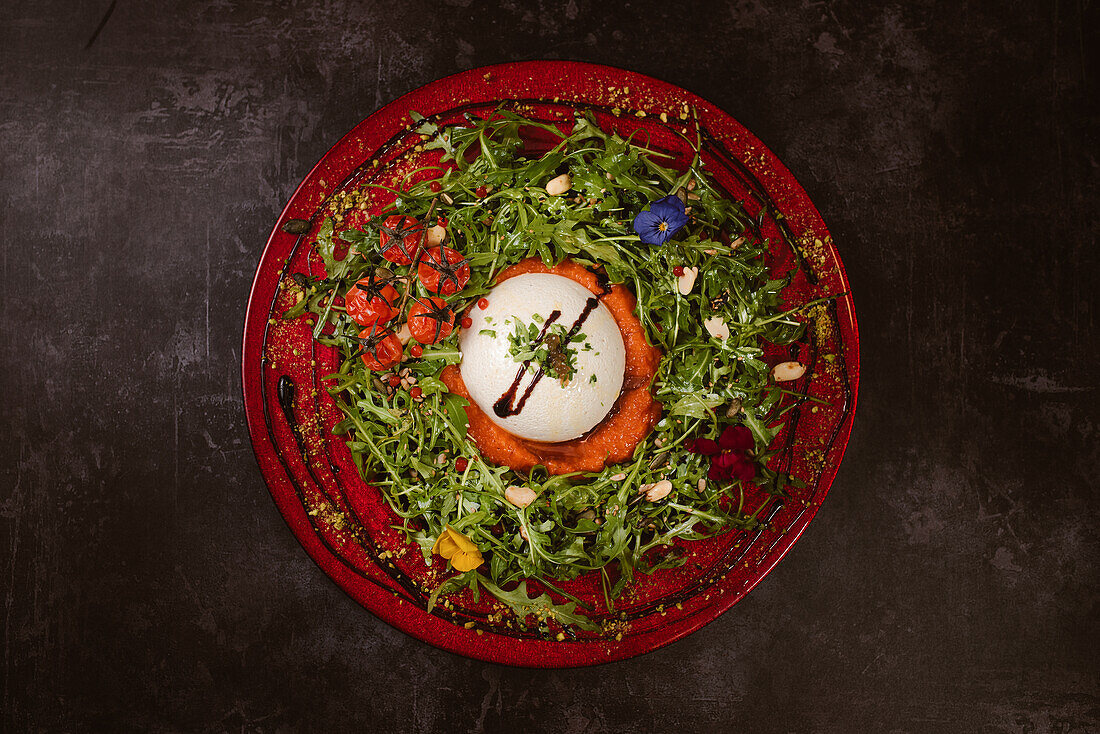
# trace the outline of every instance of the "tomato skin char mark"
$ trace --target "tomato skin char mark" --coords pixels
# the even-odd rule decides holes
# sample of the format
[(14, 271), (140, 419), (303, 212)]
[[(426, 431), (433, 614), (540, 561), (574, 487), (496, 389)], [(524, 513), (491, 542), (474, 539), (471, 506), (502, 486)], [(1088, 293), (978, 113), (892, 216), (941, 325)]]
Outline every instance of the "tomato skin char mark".
[(416, 301), (410, 309), (408, 319), (408, 324), (411, 335), (418, 342), (422, 344), (434, 344), (449, 336), (453, 330), (455, 317), (453, 312), (442, 298), (432, 297)]
[(417, 266), (417, 276), (426, 289), (430, 292), (446, 296), (453, 295), (463, 289), (469, 281), (471, 271), (468, 263), (461, 253), (451, 248), (441, 245), (437, 247), (427, 248), (421, 256)]
[(349, 289), (345, 297), (345, 307), (348, 314), (360, 325), (368, 328), (377, 323), (381, 325), (386, 323), (399, 314), (397, 307), (400, 297), (398, 291), (386, 281), (380, 280), (373, 274), (367, 278), (361, 279)]
[(395, 333), (389, 330), (378, 330), (376, 325), (371, 328), (363, 330), (359, 335), (357, 341), (361, 347), (359, 355), (367, 368), (373, 371), (384, 371), (400, 362), (403, 352), (403, 346)]
[(383, 258), (397, 265), (410, 265), (416, 260), (420, 247), (423, 228), (419, 222), (413, 217), (396, 214), (387, 217), (379, 231), (379, 248)]

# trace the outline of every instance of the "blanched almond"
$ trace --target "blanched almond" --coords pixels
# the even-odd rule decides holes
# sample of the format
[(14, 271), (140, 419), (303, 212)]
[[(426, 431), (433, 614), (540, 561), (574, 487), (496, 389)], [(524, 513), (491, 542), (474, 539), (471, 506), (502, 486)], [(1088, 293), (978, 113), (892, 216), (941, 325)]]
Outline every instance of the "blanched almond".
[(446, 237), (446, 228), (438, 224), (428, 229), (426, 236), (426, 242), (427, 246), (432, 246), (437, 247), (442, 244)]
[(683, 275), (679, 276), (677, 285), (679, 293), (686, 296), (691, 293), (698, 275), (698, 267), (687, 267), (683, 269)]
[(706, 319), (703, 323), (706, 330), (710, 333), (712, 337), (722, 340), (728, 339), (730, 335), (730, 331), (728, 326), (721, 317), (716, 316)]
[(505, 498), (516, 507), (523, 508), (528, 506), (536, 499), (537, 495), (534, 491), (527, 487), (513, 485), (506, 488), (505, 493)]
[(552, 179), (547, 183), (546, 188), (547, 193), (552, 196), (556, 196), (561, 195), (568, 191), (572, 188), (572, 183), (571, 176), (566, 173), (558, 176)]
[(795, 361), (790, 361), (777, 364), (772, 370), (772, 373), (776, 382), (792, 381), (800, 378), (805, 374), (807, 367), (799, 362)]
[(673, 488), (671, 481), (667, 480), (661, 480), (655, 483), (642, 485), (639, 489), (639, 493), (644, 493), (648, 502), (656, 502), (662, 500), (670, 494)]

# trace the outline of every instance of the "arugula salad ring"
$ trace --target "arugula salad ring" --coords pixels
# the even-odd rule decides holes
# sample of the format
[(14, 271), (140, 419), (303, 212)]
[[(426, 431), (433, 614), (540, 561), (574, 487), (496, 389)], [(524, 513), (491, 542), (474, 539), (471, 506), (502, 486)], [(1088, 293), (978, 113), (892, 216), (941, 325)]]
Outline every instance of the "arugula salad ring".
[[(803, 314), (826, 298), (789, 308), (781, 295), (794, 273), (772, 276), (764, 260), (769, 243), (754, 235), (753, 220), (741, 204), (724, 196), (701, 163), (697, 138), (694, 157), (682, 171), (674, 169), (660, 152), (601, 129), (592, 116), (579, 113), (567, 127), (531, 120), (502, 107), (490, 115), (442, 128), (413, 113), (425, 149), (441, 151), (441, 164), (428, 179), (398, 185), (362, 184), (386, 205), (325, 218), (314, 243), (326, 275), (302, 285), (305, 296), (283, 316), (290, 320), (313, 314), (313, 339), (340, 352), (340, 368), (325, 379), (344, 418), (333, 431), (344, 438), (363, 480), (377, 487), (436, 575), (429, 608), (443, 595), (482, 588), (523, 619), (537, 608), (560, 624), (595, 630), (597, 626), (558, 583), (597, 572), (608, 613), (639, 574), (683, 564), (682, 543), (760, 526), (763, 503), (748, 506), (746, 488), (779, 497), (801, 482), (768, 464), (784, 416), (803, 395), (795, 389), (806, 368), (794, 360), (770, 366), (762, 345), (793, 345), (804, 333)], [(661, 355), (647, 389), (660, 415), (624, 458), (594, 470), (553, 473), (541, 464), (522, 470), (487, 460), (470, 428), (475, 405), (448, 387), (443, 371), (461, 369), (460, 336), (505, 270), (534, 258), (547, 270), (573, 263), (631, 294), (644, 340)], [(513, 331), (514, 353), (567, 383), (575, 361), (566, 348), (547, 349), (524, 324)], [(559, 605), (527, 596), (526, 580), (535, 579), (573, 602)], [(528, 151), (524, 132), (534, 129), (557, 142), (544, 152)]]

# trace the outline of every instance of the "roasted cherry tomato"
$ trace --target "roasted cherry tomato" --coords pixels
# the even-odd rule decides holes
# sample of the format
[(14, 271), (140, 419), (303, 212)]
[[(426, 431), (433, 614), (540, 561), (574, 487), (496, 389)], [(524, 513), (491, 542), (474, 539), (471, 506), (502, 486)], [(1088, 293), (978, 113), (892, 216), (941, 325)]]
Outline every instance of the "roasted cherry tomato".
[(380, 237), (380, 249), (383, 258), (398, 265), (410, 265), (416, 258), (420, 245), (423, 228), (415, 218), (401, 215), (391, 215), (384, 222), (379, 231)]
[(359, 324), (367, 327), (384, 324), (398, 314), (397, 305), (400, 299), (398, 291), (386, 281), (378, 279), (373, 274), (369, 277), (361, 280), (349, 290), (345, 297), (345, 306), (348, 314)]
[(362, 352), (362, 361), (368, 369), (376, 371), (384, 371), (399, 363), (403, 353), (403, 347), (399, 339), (393, 331), (379, 329), (375, 326), (360, 333), (358, 341)]
[(444, 246), (428, 248), (422, 255), (417, 270), (417, 276), (428, 291), (445, 295), (452, 295), (463, 289), (470, 279), (470, 268), (467, 261), (458, 251)]
[(454, 323), (454, 313), (442, 298), (432, 297), (414, 303), (409, 312), (408, 323), (410, 331), (414, 339), (423, 344), (433, 344), (447, 337), (452, 332)]

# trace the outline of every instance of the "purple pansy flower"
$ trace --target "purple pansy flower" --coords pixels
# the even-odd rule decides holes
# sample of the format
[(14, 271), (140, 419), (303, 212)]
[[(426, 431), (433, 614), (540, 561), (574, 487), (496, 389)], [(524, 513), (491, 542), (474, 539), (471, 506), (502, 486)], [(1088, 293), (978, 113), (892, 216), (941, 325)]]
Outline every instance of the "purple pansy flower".
[(633, 228), (640, 237), (642, 242), (653, 245), (662, 245), (687, 224), (689, 218), (685, 211), (685, 204), (675, 195), (669, 195), (651, 203), (648, 211), (640, 211), (633, 220)]

